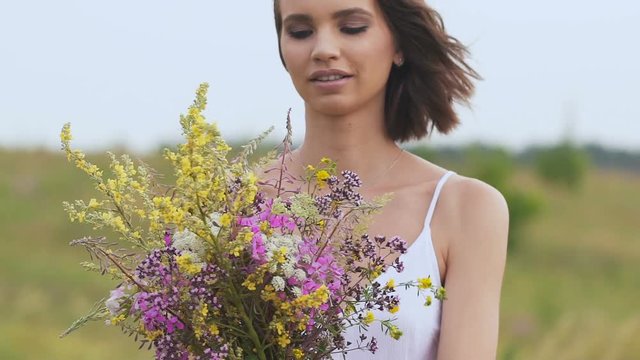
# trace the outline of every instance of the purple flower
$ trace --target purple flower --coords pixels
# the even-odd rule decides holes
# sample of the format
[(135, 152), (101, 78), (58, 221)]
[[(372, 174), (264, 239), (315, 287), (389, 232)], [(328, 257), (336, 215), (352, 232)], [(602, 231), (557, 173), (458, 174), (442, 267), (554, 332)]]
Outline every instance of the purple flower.
[(183, 344), (177, 339), (171, 335), (165, 335), (158, 338), (153, 342), (156, 349), (156, 360), (167, 360), (171, 359), (184, 360), (188, 360), (189, 354), (187, 350)]
[(166, 247), (170, 247), (172, 242), (171, 235), (168, 231), (165, 231), (165, 235), (164, 238)]
[(404, 266), (403, 262), (398, 259), (400, 258), (396, 258), (396, 259), (393, 264), (393, 266), (398, 273), (402, 272), (404, 270)]
[(373, 336), (367, 345), (368, 350), (372, 353), (375, 353), (378, 349), (377, 340)]
[(349, 170), (345, 170), (340, 174), (345, 178), (344, 183), (345, 187), (350, 188), (356, 188), (362, 186), (362, 182), (357, 174)]
[(389, 241), (388, 246), (393, 250), (399, 252), (404, 255), (407, 251), (407, 244), (405, 240), (397, 236), (395, 236)]

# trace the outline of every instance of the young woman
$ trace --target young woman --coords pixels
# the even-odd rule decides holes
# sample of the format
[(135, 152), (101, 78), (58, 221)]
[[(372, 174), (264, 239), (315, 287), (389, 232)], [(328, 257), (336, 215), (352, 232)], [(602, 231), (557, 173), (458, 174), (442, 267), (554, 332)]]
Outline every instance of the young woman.
[[(458, 124), (453, 102), (466, 102), (473, 92), (472, 79), (479, 77), (465, 62), (466, 48), (446, 33), (439, 15), (421, 0), (274, 0), (274, 7), (281, 59), (305, 105), (306, 132), (303, 144), (288, 157), (290, 172), (302, 171), (303, 164), (317, 164), (323, 156), (337, 161), (340, 169), (349, 169), (358, 173), (363, 181), (362, 193), (367, 199), (386, 193), (394, 193), (393, 199), (374, 220), (369, 230), (370, 234), (398, 235), (407, 240), (409, 251), (402, 256), (406, 270), (399, 274), (391, 270), (381, 276), (378, 281), (394, 278), (398, 282), (430, 275), (434, 285), (445, 285), (448, 300), (425, 307), (413, 290), (405, 292), (400, 288), (401, 304), (396, 323), (405, 334), (397, 341), (383, 334), (377, 326), (371, 326), (369, 333), (377, 338), (379, 350), (374, 355), (365, 351), (348, 352), (347, 359), (397, 359), (480, 360), (495, 359), (498, 335), (500, 293), (505, 263), (508, 226), (508, 210), (504, 199), (500, 193), (485, 183), (458, 175), (402, 150), (397, 143), (427, 136), (433, 129), (446, 134)], [(356, 341), (356, 331), (347, 335), (347, 340)]]

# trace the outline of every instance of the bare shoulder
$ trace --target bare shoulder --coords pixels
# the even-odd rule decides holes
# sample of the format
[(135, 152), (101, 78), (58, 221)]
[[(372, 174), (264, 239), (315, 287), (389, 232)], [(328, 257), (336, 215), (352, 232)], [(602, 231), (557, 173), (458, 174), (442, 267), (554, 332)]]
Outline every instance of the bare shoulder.
[[(456, 229), (473, 231), (483, 224), (507, 229), (509, 217), (507, 203), (503, 195), (496, 189), (490, 185), (477, 179), (455, 174), (448, 179), (438, 202), (438, 209), (435, 213), (434, 226), (441, 224), (443, 229), (447, 229), (446, 233), (451, 233), (451, 229)], [(447, 170), (414, 155), (412, 163), (407, 165), (411, 167), (407, 171), (415, 174), (415, 178), (422, 179), (428, 179), (427, 183), (442, 177)]]
[(508, 239), (509, 215), (508, 206), (504, 196), (496, 189), (490, 185), (477, 179), (467, 177), (459, 175), (453, 175), (448, 181), (439, 202), (439, 212), (435, 212), (437, 217), (434, 222), (435, 231), (447, 240), (443, 252), (448, 264), (462, 253), (472, 255), (476, 250), (489, 251), (498, 254), (505, 252)]
[(448, 200), (451, 207), (455, 210), (461, 220), (461, 224), (472, 224), (479, 221), (487, 221), (495, 226), (506, 225), (508, 221), (508, 205), (503, 195), (496, 189), (490, 185), (477, 179), (456, 175), (450, 179)]

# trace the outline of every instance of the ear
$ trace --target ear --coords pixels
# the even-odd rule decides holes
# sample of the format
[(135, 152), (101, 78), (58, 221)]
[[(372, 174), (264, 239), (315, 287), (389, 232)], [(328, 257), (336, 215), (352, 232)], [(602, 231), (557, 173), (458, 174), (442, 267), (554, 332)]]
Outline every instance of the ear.
[(402, 53), (403, 52), (398, 51), (394, 56), (393, 63), (397, 66), (399, 67), (403, 65), (405, 61), (404, 57)]

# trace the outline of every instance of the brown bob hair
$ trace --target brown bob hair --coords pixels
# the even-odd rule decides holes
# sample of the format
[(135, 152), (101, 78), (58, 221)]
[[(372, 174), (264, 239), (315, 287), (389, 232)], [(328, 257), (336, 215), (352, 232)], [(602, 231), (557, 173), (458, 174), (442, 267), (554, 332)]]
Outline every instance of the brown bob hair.
[[(454, 102), (469, 105), (469, 100), (474, 91), (473, 79), (480, 80), (479, 74), (464, 61), (469, 54), (467, 48), (459, 41), (446, 33), (443, 21), (438, 12), (431, 8), (422, 0), (376, 0), (394, 37), (396, 43), (404, 58), (404, 65), (392, 67), (387, 84), (385, 99), (385, 127), (391, 139), (401, 142), (425, 137), (435, 128), (441, 133), (446, 134), (456, 127), (460, 122), (454, 108)], [(278, 0), (274, 0), (274, 14), (281, 60), (286, 69), (280, 46), (282, 23)]]

